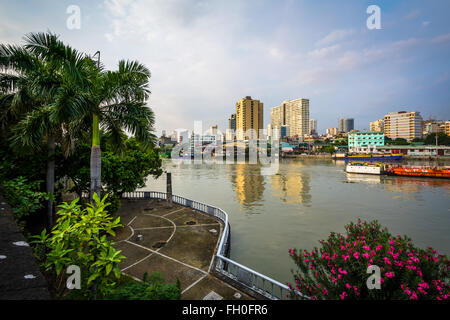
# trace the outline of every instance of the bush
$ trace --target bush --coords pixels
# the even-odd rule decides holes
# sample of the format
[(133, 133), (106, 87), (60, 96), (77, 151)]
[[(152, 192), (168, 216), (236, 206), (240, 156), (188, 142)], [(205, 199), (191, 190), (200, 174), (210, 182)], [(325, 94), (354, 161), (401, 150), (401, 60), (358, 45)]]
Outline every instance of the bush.
[[(409, 238), (400, 236), (394, 237), (376, 221), (370, 222), (363, 222), (359, 219), (356, 224), (352, 222), (345, 227), (346, 235), (331, 233), (327, 241), (320, 241), (321, 249), (315, 248), (311, 251), (303, 250), (289, 249), (289, 254), (299, 268), (298, 272), (294, 274), (295, 284), (288, 284), (291, 289), (291, 298), (301, 298), (305, 295), (315, 299), (356, 299), (360, 300), (371, 299), (383, 300), (388, 299), (434, 299), (441, 300), (450, 298), (449, 272), (450, 266), (447, 256), (438, 253), (430, 247), (425, 250), (414, 247)], [(371, 275), (368, 271), (368, 266), (378, 266), (380, 271), (379, 285), (381, 289), (368, 289)]]
[(58, 294), (62, 295), (65, 291), (64, 272), (68, 266), (73, 265), (80, 267), (81, 273), (81, 289), (76, 294), (86, 298), (92, 297), (93, 291), (91, 290), (94, 285), (100, 298), (106, 295), (113, 289), (121, 275), (118, 265), (125, 257), (120, 255), (120, 250), (113, 249), (113, 242), (107, 239), (108, 235), (115, 236), (114, 229), (120, 226), (120, 218), (113, 219), (105, 209), (110, 204), (106, 202), (107, 195), (101, 200), (94, 194), (95, 205), (90, 203), (84, 208), (77, 204), (79, 197), (69, 204), (65, 202), (58, 207), (62, 208), (56, 213), (59, 217), (50, 235), (47, 235), (45, 230), (38, 236), (34, 236), (32, 243), (36, 244), (35, 252), (40, 256), (46, 269), (55, 272), (58, 286), (54, 288)]
[(42, 181), (34, 181), (30, 182), (24, 177), (21, 176), (12, 180), (8, 180), (3, 182), (5, 197), (12, 208), (16, 220), (20, 228), (23, 230), (25, 223), (24, 218), (36, 212), (45, 206), (45, 201), (50, 199), (50, 194), (43, 192), (39, 192)]
[(176, 300), (180, 299), (181, 293), (181, 286), (178, 278), (176, 284), (166, 284), (164, 280), (159, 272), (156, 272), (149, 276), (145, 272), (142, 282), (133, 281), (125, 282), (106, 297), (111, 300)]

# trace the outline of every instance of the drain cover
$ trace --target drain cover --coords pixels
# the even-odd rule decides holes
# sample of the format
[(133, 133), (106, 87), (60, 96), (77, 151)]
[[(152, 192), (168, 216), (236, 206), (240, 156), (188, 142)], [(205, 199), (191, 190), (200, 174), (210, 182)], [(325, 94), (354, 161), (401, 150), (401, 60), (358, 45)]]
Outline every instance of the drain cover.
[(151, 247), (156, 248), (160, 248), (164, 246), (165, 244), (165, 242), (161, 241), (159, 242), (157, 242)]
[(188, 225), (194, 225), (197, 223), (194, 221), (189, 221), (185, 223)]

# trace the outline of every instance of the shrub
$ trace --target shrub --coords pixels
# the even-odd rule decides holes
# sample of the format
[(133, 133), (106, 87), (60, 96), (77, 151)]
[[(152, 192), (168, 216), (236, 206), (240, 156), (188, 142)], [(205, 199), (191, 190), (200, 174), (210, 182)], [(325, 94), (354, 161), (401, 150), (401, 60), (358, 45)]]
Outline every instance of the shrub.
[(57, 212), (58, 218), (51, 234), (47, 235), (45, 230), (38, 236), (34, 236), (32, 243), (36, 244), (35, 252), (40, 254), (46, 269), (56, 273), (58, 287), (54, 289), (61, 295), (65, 289), (63, 285), (65, 275), (62, 271), (71, 265), (79, 265), (81, 272), (81, 288), (77, 294), (87, 298), (91, 298), (93, 293), (91, 289), (95, 285), (99, 297), (105, 296), (113, 289), (121, 275), (118, 265), (124, 257), (120, 255), (120, 250), (113, 249), (113, 242), (107, 239), (108, 235), (115, 236), (114, 229), (121, 226), (120, 218), (113, 219), (105, 209), (110, 204), (106, 202), (107, 195), (101, 200), (94, 194), (95, 205), (90, 203), (84, 208), (77, 204), (79, 197), (69, 204), (65, 202), (58, 207), (62, 208)]
[(50, 199), (50, 194), (43, 192), (39, 192), (42, 181), (33, 181), (29, 182), (25, 177), (20, 176), (14, 179), (5, 181), (3, 183), (5, 193), (5, 197), (12, 208), (16, 220), (20, 228), (23, 230), (25, 223), (23, 219), (31, 214), (36, 212), (45, 206), (45, 201)]
[(159, 272), (155, 272), (149, 276), (145, 272), (142, 282), (132, 281), (124, 283), (111, 293), (107, 298), (113, 300), (178, 300), (181, 295), (181, 286), (178, 278), (176, 284), (166, 284), (164, 280)]
[[(291, 298), (302, 298), (304, 294), (312, 299), (375, 299), (379, 300), (390, 299), (434, 299), (441, 300), (450, 298), (449, 272), (450, 266), (447, 256), (438, 253), (430, 247), (425, 250), (413, 246), (410, 238), (398, 236), (394, 237), (376, 221), (370, 222), (359, 221), (346, 225), (346, 235), (331, 233), (327, 240), (321, 242), (321, 249), (315, 248), (311, 251), (303, 250), (289, 249), (289, 253), (299, 269), (294, 275), (295, 284), (287, 284), (291, 289)], [(379, 285), (380, 289), (368, 289), (368, 284), (371, 276), (368, 272), (368, 266), (378, 266), (380, 271)]]

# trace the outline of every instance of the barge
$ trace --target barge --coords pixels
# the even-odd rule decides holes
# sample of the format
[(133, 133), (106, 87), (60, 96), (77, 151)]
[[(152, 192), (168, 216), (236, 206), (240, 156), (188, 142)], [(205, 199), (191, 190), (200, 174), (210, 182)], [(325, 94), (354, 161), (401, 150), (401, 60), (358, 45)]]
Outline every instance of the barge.
[(354, 162), (346, 165), (346, 167), (345, 171), (348, 173), (368, 174), (375, 175), (380, 175), (384, 172), (383, 168), (384, 169), (383, 165), (377, 163), (373, 164), (363, 163), (358, 162)]
[(385, 169), (386, 174), (400, 176), (426, 177), (437, 178), (443, 178), (450, 179), (450, 167), (446, 166), (447, 167), (438, 167), (422, 166), (414, 167), (392, 166), (387, 166)]
[(379, 161), (392, 160), (401, 160), (403, 156), (403, 154), (399, 153), (336, 153), (333, 157), (334, 159), (339, 160), (375, 160)]

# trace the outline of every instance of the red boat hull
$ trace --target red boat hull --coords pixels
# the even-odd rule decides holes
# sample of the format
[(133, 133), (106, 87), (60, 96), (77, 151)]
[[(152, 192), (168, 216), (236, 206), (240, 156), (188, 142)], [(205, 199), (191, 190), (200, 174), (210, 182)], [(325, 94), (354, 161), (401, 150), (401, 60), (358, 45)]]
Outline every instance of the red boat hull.
[(441, 178), (450, 178), (450, 171), (449, 169), (445, 169), (423, 168), (404, 168), (398, 167), (400, 168), (392, 168), (388, 170), (388, 172), (394, 175), (407, 176), (426, 177)]

